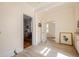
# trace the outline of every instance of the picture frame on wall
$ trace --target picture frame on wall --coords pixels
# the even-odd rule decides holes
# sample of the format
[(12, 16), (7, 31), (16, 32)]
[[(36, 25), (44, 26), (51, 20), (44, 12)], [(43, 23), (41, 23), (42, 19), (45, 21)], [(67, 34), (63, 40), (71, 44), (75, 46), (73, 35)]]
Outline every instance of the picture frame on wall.
[(41, 23), (38, 23), (38, 26), (41, 27), (42, 26)]
[(72, 33), (68, 32), (60, 32), (60, 43), (70, 45), (72, 45), (73, 41), (72, 43)]

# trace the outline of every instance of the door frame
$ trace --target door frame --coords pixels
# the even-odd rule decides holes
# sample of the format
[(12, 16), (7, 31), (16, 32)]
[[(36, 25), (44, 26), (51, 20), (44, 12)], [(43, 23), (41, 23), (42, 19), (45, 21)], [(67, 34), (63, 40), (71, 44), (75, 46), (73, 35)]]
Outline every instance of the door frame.
[(43, 22), (42, 25), (41, 34), (42, 32), (42, 37), (41, 42), (45, 42), (47, 39), (44, 41), (43, 40), (43, 24), (46, 24), (48, 22)]
[[(51, 20), (49, 21), (43, 22), (41, 23), (45, 24), (50, 22), (55, 24), (55, 31), (56, 29), (56, 21)], [(55, 32), (55, 38), (56, 36), (56, 30)], [(42, 35), (43, 35), (42, 30), (41, 31)], [(43, 40), (42, 38), (41, 42)], [(43, 28), (43, 27), (42, 26), (42, 28)], [(43, 36), (42, 36), (42, 37), (43, 37)]]
[(33, 17), (30, 16), (26, 14), (21, 15), (23, 16), (22, 18), (23, 18), (22, 24), (23, 28), (22, 26), (23, 30), (23, 49), (24, 49), (24, 15), (28, 16), (32, 18), (31, 21), (32, 26), (31, 24), (32, 30), (31, 28), (32, 34), (32, 46), (33, 44)]

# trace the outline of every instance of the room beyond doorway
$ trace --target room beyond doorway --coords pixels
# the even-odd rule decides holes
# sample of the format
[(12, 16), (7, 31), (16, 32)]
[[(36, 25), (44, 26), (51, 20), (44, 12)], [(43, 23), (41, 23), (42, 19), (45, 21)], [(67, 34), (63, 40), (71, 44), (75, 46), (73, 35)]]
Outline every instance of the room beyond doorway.
[(46, 29), (47, 32), (47, 39), (53, 39), (51, 40), (55, 41), (55, 22), (50, 21), (52, 22), (47, 22), (47, 26), (46, 24), (47, 30)]
[(28, 16), (24, 14), (23, 17), (23, 22), (24, 26), (23, 24), (24, 30), (24, 35), (23, 33), (24, 37), (24, 44), (23, 42), (24, 48), (26, 48), (32, 45), (32, 17), (30, 16)]

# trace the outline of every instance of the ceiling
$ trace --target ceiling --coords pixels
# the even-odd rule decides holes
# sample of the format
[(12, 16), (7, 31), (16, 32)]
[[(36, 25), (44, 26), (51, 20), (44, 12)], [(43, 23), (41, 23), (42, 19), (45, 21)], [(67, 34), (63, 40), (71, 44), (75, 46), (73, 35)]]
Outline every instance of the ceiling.
[(46, 9), (52, 6), (53, 7), (63, 4), (65, 3), (63, 2), (25, 2), (30, 6), (34, 8), (34, 9), (38, 11)]
[(35, 8), (37, 8), (42, 7), (48, 5), (52, 4), (50, 3), (52, 2), (28, 2), (30, 3), (26, 3)]

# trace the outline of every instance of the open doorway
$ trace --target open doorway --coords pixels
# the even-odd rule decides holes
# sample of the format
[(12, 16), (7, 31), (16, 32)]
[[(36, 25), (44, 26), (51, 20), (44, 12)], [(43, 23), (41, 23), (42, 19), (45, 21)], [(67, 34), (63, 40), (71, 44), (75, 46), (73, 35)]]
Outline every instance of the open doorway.
[(46, 26), (47, 30), (46, 28), (47, 35), (47, 39), (53, 39), (51, 40), (55, 41), (55, 22), (47, 22)]
[(42, 25), (42, 32), (41, 30), (42, 34), (42, 42), (46, 42), (47, 40), (51, 40), (55, 42), (55, 39), (56, 35), (55, 37), (56, 31), (55, 32), (56, 28), (56, 22), (52, 21), (47, 21), (49, 22), (43, 22)]
[(24, 26), (23, 24), (24, 30), (24, 48), (26, 48), (32, 45), (32, 17), (30, 16), (28, 16), (24, 14), (23, 17), (23, 22)]

